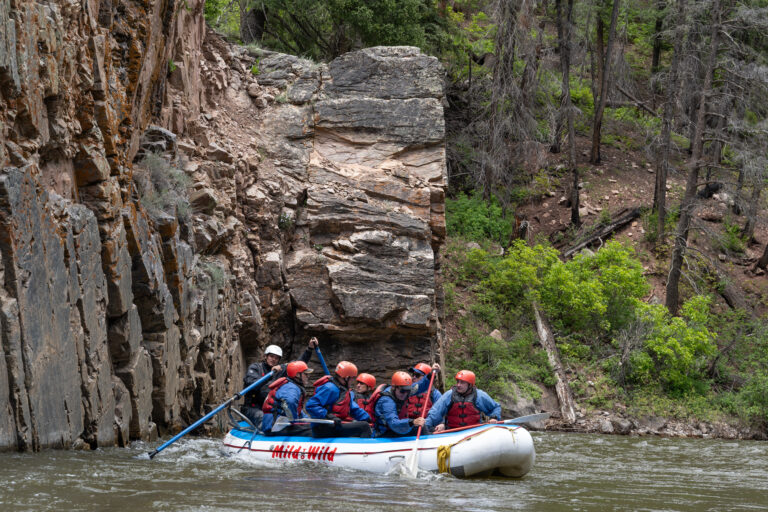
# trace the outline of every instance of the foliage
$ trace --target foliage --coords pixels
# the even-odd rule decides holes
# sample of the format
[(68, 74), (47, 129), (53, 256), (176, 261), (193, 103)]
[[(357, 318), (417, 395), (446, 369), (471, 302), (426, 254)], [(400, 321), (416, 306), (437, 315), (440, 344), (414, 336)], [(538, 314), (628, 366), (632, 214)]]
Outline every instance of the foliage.
[(706, 387), (706, 377), (705, 372), (709, 359), (715, 355), (717, 348), (708, 324), (710, 298), (703, 296), (695, 296), (682, 305), (682, 317), (671, 317), (667, 309), (661, 305), (650, 305), (642, 303), (638, 304), (639, 318), (650, 325), (650, 334), (645, 340), (643, 350), (633, 353), (631, 361), (631, 378), (636, 382), (647, 384), (660, 381), (665, 390), (674, 395), (683, 395), (696, 391), (701, 393)]
[(495, 199), (490, 204), (482, 199), (479, 193), (468, 196), (460, 193), (455, 199), (446, 199), (447, 225), (448, 233), (453, 236), (461, 236), (470, 240), (479, 241), (487, 238), (503, 244), (507, 243), (514, 230), (514, 224), (509, 218), (505, 218), (503, 210)]
[(723, 232), (718, 241), (718, 245), (721, 250), (725, 252), (744, 253), (746, 246), (746, 241), (742, 233), (741, 227), (726, 220), (723, 225)]

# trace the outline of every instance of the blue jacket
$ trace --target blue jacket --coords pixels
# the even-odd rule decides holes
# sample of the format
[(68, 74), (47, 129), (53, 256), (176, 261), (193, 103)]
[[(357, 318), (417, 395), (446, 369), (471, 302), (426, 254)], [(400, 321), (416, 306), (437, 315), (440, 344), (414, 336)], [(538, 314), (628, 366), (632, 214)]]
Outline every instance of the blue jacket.
[[(375, 427), (377, 434), (385, 434), (388, 430), (396, 434), (403, 436), (411, 434), (413, 427), (412, 422), (408, 419), (400, 419), (396, 402), (391, 396), (383, 396), (376, 401), (375, 411), (376, 423)], [(410, 394), (420, 394), (426, 392), (429, 387), (429, 379), (422, 379), (412, 386)], [(391, 386), (388, 386), (383, 392), (391, 391)]]
[[(265, 432), (270, 431), (277, 416), (286, 416), (292, 419), (304, 418), (306, 416), (303, 412), (298, 410), (298, 406), (302, 392), (302, 389), (294, 382), (290, 380), (279, 387), (275, 394), (275, 401), (272, 412), (277, 411), (277, 415), (265, 413), (263, 417), (261, 429)], [(288, 414), (282, 409), (283, 401), (287, 402)]]
[[(315, 394), (309, 399), (306, 405), (306, 409), (309, 416), (313, 418), (320, 419), (326, 418), (327, 414), (330, 412), (333, 405), (339, 399), (341, 392), (339, 387), (331, 380), (322, 385), (315, 390)], [(350, 412), (350, 416), (356, 420), (363, 421), (370, 421), (370, 416), (355, 402), (353, 392), (351, 392)]]
[[(431, 431), (436, 426), (444, 422), (447, 413), (451, 405), (451, 398), (454, 391), (453, 388), (444, 394), (432, 407), (427, 417), (426, 424)], [(486, 393), (480, 389), (476, 389), (477, 393), (475, 407), (487, 416), (501, 421), (501, 406), (496, 402)]]

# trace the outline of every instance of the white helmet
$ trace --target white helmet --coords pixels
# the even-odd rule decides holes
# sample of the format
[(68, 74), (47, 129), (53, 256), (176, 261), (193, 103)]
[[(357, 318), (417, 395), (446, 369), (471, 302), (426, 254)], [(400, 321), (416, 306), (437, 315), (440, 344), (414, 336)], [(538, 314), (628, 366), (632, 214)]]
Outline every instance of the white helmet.
[(278, 346), (274, 345), (270, 345), (266, 347), (264, 354), (265, 356), (271, 354), (278, 355), (276, 356), (281, 357), (283, 356), (282, 349)]

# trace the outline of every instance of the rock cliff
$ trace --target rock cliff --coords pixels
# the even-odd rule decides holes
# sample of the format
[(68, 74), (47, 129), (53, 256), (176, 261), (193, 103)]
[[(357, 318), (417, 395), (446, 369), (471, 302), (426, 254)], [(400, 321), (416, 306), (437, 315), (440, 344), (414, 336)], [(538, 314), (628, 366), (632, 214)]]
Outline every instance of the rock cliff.
[(128, 0), (45, 1), (0, 0), (0, 384), (0, 449), (114, 445), (177, 430), (240, 388), (246, 363), (258, 358), (264, 345), (272, 342), (297, 355), (310, 335), (318, 335), (329, 364), (345, 357), (380, 377), (417, 360), (438, 357), (442, 303), (439, 280), (440, 252), (445, 234), (444, 210), (445, 167), (442, 70), (437, 60), (408, 47), (370, 48), (345, 55), (328, 64), (317, 64), (291, 56), (230, 46), (204, 26), (202, 0), (155, 2)]

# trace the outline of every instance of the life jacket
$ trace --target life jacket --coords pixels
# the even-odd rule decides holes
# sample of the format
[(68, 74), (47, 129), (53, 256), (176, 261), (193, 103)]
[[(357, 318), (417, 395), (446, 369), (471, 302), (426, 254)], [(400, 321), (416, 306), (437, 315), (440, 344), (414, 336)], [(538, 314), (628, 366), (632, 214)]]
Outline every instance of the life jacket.
[[(370, 418), (370, 423), (373, 424), (375, 423), (375, 407), (378, 400), (381, 396), (383, 392), (387, 385), (385, 384), (380, 384), (374, 391), (367, 400), (358, 400), (358, 404), (367, 412)], [(364, 405), (359, 402), (363, 401)]]
[(445, 417), (445, 424), (447, 429), (457, 428), (463, 426), (479, 424), (482, 422), (482, 412), (476, 408), (477, 390), (473, 387), (472, 392), (465, 396), (458, 395), (454, 387), (451, 397), (451, 403)]
[(359, 407), (365, 410), (370, 399), (372, 395), (368, 393), (367, 397), (363, 396), (356, 391), (355, 394), (356, 399), (355, 400)]
[[(270, 391), (262, 407), (262, 411), (266, 414), (270, 413), (276, 416), (287, 413), (287, 411), (282, 411), (282, 404), (276, 403), (275, 396), (278, 389), (290, 381), (287, 377), (282, 377), (269, 384)], [(302, 386), (299, 386), (301, 393), (297, 407), (297, 411), (302, 411), (304, 403), (305, 392)]]
[(411, 395), (407, 402), (409, 418), (415, 419), (421, 416), (421, 411), (426, 400), (427, 405), (426, 412), (427, 414), (433, 405), (431, 390), (428, 394), (426, 391), (419, 395)]
[(335, 415), (343, 421), (353, 419), (350, 417), (351, 395), (349, 390), (338, 383), (329, 374), (317, 380), (313, 385), (316, 390), (325, 383), (333, 381), (335, 385), (340, 389), (339, 397), (335, 403), (331, 407), (329, 412)]
[[(376, 401), (382, 397), (387, 396), (393, 399), (395, 403), (396, 409), (398, 412), (398, 417), (401, 419), (408, 419), (408, 400), (398, 400), (393, 391), (391, 387), (386, 391), (382, 391)], [(373, 406), (375, 409), (375, 402)]]

